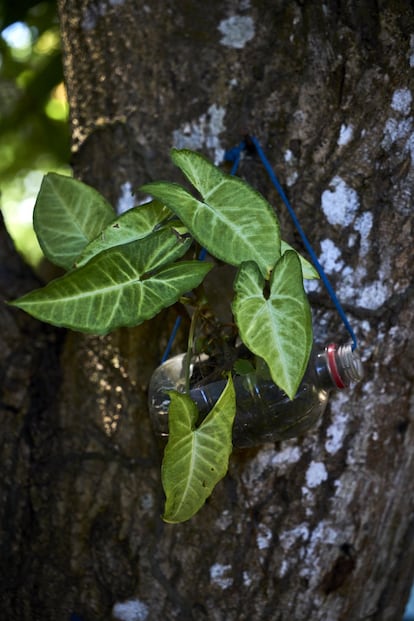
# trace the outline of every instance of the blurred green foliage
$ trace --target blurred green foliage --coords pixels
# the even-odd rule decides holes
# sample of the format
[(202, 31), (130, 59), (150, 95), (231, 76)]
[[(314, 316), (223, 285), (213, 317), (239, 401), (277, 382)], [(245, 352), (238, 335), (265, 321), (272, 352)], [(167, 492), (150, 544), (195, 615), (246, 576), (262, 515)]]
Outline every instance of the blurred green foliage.
[(67, 171), (70, 154), (68, 107), (64, 86), (56, 1), (20, 0), (16, 2), (0, 0), (0, 172), (1, 208), (8, 228), (17, 246), (31, 263), (36, 263), (40, 255), (35, 246), (31, 223), (31, 218), (34, 201), (43, 173), (50, 170)]

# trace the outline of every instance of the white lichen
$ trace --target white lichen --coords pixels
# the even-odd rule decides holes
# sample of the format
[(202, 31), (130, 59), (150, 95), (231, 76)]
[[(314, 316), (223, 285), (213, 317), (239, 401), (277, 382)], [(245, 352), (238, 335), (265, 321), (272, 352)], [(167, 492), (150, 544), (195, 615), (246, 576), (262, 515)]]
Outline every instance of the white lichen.
[(410, 113), (411, 106), (412, 102), (412, 94), (408, 88), (401, 88), (395, 90), (393, 94), (392, 99), (391, 105), (392, 109), (406, 116)]
[(315, 279), (313, 280), (305, 280), (303, 284), (304, 284), (304, 289), (307, 294), (314, 292), (315, 292), (320, 289), (321, 285), (320, 280)]
[(293, 159), (294, 158), (293, 153), (290, 149), (287, 149), (284, 154), (284, 159), (286, 163), (291, 163)]
[(231, 565), (227, 564), (224, 565), (219, 563), (214, 563), (210, 568), (210, 581), (222, 589), (226, 589), (232, 586), (233, 582), (233, 577), (229, 574), (232, 569)]
[(325, 550), (330, 545), (338, 546), (345, 540), (352, 540), (350, 533), (345, 533), (342, 527), (337, 529), (331, 526), (329, 522), (322, 520), (316, 526), (311, 533), (304, 552), (305, 557), (302, 563), (302, 567), (300, 574), (302, 577), (310, 579), (311, 583), (315, 580), (320, 580), (320, 575), (319, 568), (314, 566), (318, 558), (324, 558), (318, 551), (319, 546), (323, 546)]
[(286, 184), (288, 187), (292, 187), (295, 184), (299, 177), (299, 173), (296, 171), (292, 171), (291, 173), (287, 175), (286, 180)]
[(283, 559), (281, 565), (279, 569), (279, 577), (282, 578), (288, 573), (289, 568), (289, 564), (287, 560), (285, 559)]
[(297, 542), (298, 540), (302, 540), (303, 542), (307, 542), (309, 538), (309, 524), (305, 522), (291, 529), (281, 532), (279, 536), (279, 540), (282, 547), (285, 551), (289, 551)]
[(348, 416), (344, 413), (342, 408), (343, 402), (347, 400), (347, 396), (342, 393), (338, 393), (335, 398), (331, 403), (332, 423), (328, 428), (326, 434), (327, 438), (325, 444), (325, 448), (328, 453), (332, 455), (338, 452), (342, 447), (347, 428)]
[(299, 174), (295, 167), (296, 159), (293, 153), (290, 149), (287, 149), (284, 154), (284, 158), (286, 165), (286, 186), (291, 187), (298, 180)]
[(114, 605), (112, 611), (113, 618), (119, 621), (144, 621), (148, 618), (149, 612), (149, 607), (143, 602), (138, 599), (132, 599), (124, 602), (116, 603)]
[(327, 480), (328, 474), (324, 463), (320, 462), (311, 461), (305, 476), (306, 480), (307, 487), (311, 489), (318, 487), (322, 483)]
[(250, 573), (247, 571), (243, 571), (242, 578), (243, 576), (243, 585), (247, 587), (251, 585), (252, 583), (252, 579)]
[(344, 268), (344, 262), (341, 258), (341, 252), (331, 239), (326, 239), (321, 241), (321, 253), (319, 259), (325, 271), (329, 274), (340, 271)]
[(371, 232), (373, 224), (373, 216), (371, 212), (364, 212), (363, 214), (355, 219), (354, 227), (356, 231), (358, 231), (360, 235), (360, 256), (362, 257), (368, 254), (370, 248), (369, 241), (369, 236)]
[(377, 280), (366, 285), (359, 290), (358, 295), (358, 302), (361, 307), (372, 310), (376, 310), (382, 306), (390, 295), (389, 287), (384, 280)]
[(208, 109), (206, 113), (202, 114), (197, 120), (184, 123), (179, 130), (173, 130), (173, 146), (179, 149), (185, 148), (194, 150), (198, 150), (206, 147), (214, 151), (214, 163), (218, 164), (223, 161), (224, 154), (224, 150), (221, 145), (220, 139), (220, 135), (225, 129), (224, 125), (225, 109), (213, 103)]
[(232, 515), (232, 513), (228, 510), (224, 510), (216, 521), (216, 525), (220, 530), (224, 531), (231, 525), (233, 520)]
[(235, 15), (221, 21), (218, 28), (222, 34), (220, 42), (223, 45), (237, 49), (242, 49), (246, 44), (249, 41), (254, 37), (255, 33), (254, 20), (249, 16), (241, 16)]
[(381, 266), (378, 270), (378, 277), (376, 280), (366, 283), (367, 271), (362, 265), (358, 265), (354, 271), (348, 265), (341, 271), (341, 279), (338, 284), (337, 291), (338, 298), (343, 302), (351, 303), (364, 308), (372, 310), (376, 310), (383, 304), (391, 294), (391, 289), (388, 283), (388, 279), (384, 270)]
[(259, 525), (258, 533), (256, 538), (257, 544), (258, 549), (261, 550), (269, 548), (272, 540), (272, 533), (270, 529), (264, 524)]
[(257, 453), (255, 457), (251, 459), (247, 467), (244, 469), (242, 477), (246, 485), (254, 491), (260, 488), (259, 487), (264, 474), (270, 470), (274, 469), (273, 461), (275, 454), (273, 445), (271, 448), (265, 447)]
[(135, 206), (134, 198), (132, 192), (132, 184), (128, 181), (121, 185), (121, 193), (116, 206), (116, 211), (118, 215), (122, 214), (130, 209)]
[(329, 184), (330, 188), (322, 193), (321, 202), (322, 209), (329, 223), (333, 225), (347, 226), (351, 224), (359, 207), (359, 201), (357, 192), (353, 188), (349, 187), (341, 177), (335, 175)]
[(352, 125), (341, 124), (339, 136), (337, 142), (338, 146), (343, 146), (349, 143), (353, 137), (353, 133), (354, 129)]
[(386, 122), (384, 130), (384, 137), (381, 144), (386, 149), (396, 142), (402, 139), (407, 137), (411, 133), (412, 127), (412, 119), (413, 118), (409, 117), (405, 119), (398, 120), (394, 118), (389, 118)]
[(276, 452), (272, 458), (271, 463), (273, 467), (275, 466), (279, 468), (282, 466), (293, 464), (298, 462), (301, 456), (301, 451), (297, 445), (287, 445), (281, 450)]
[[(367, 309), (375, 310), (385, 303), (391, 292), (387, 274), (389, 270), (385, 264), (378, 266), (377, 279), (367, 283), (367, 272), (361, 261), (354, 270), (343, 262), (340, 251), (331, 240), (322, 240), (320, 262), (327, 273), (340, 272), (341, 278), (337, 288), (338, 298), (343, 302), (352, 303)], [(344, 226), (353, 226), (355, 231), (348, 236), (348, 247), (354, 247), (359, 233), (359, 259), (363, 259), (368, 253), (370, 249), (370, 243), (369, 239), (373, 226), (373, 216), (371, 212), (365, 212), (358, 216), (359, 200), (357, 192), (346, 184), (340, 177), (335, 176), (330, 183), (330, 189), (323, 192), (321, 199), (322, 208), (330, 224)], [(306, 291), (316, 290), (315, 284), (311, 282), (305, 285)], [(391, 141), (391, 134), (387, 138)], [(412, 147), (414, 148), (414, 136)]]

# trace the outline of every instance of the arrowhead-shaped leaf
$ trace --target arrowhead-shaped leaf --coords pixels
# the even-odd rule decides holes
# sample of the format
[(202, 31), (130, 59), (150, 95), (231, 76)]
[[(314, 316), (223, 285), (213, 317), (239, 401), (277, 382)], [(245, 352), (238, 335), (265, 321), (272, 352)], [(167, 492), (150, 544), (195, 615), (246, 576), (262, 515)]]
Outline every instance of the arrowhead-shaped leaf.
[(172, 157), (175, 164), (179, 166), (204, 199), (199, 201), (178, 184), (159, 182), (147, 184), (141, 188), (163, 202), (176, 213), (197, 241), (213, 255), (222, 260), (238, 267), (243, 261), (254, 260), (266, 277), (280, 255), (280, 237), (278, 221), (271, 207), (261, 195), (239, 178), (224, 173), (199, 154), (188, 150), (173, 150)]
[(33, 218), (34, 226), (42, 251), (48, 259), (57, 265), (69, 270), (73, 265), (75, 260), (90, 241), (94, 239), (109, 222), (114, 219), (114, 212), (110, 204), (93, 188), (70, 177), (49, 172), (43, 179), (35, 206)]
[(166, 498), (164, 520), (171, 523), (182, 522), (189, 519), (200, 509), (218, 481), (224, 477), (227, 471), (229, 457), (232, 450), (232, 427), (236, 408), (234, 387), (230, 376), (228, 382), (222, 394), (212, 410), (200, 425), (196, 428), (198, 412), (192, 400), (186, 395), (175, 392), (170, 392), (171, 401), (169, 411), (169, 440), (165, 450), (162, 468), (162, 480)]
[(291, 246), (283, 240), (281, 242), (281, 251), (283, 255), (287, 250), (292, 250), (297, 252), (301, 265), (303, 277), (305, 279), (319, 279), (319, 275), (317, 271), (314, 266)]
[(209, 263), (196, 261), (183, 262), (159, 268), (183, 255), (192, 241), (179, 241), (172, 230), (162, 230), (142, 240), (114, 248), (99, 254), (81, 268), (73, 270), (62, 277), (51, 282), (45, 287), (29, 293), (12, 303), (37, 318), (55, 325), (95, 334), (103, 334), (121, 326), (134, 326), (154, 316), (162, 309), (174, 303), (181, 295), (197, 286), (211, 267)]
[(306, 368), (312, 344), (312, 331), (310, 307), (304, 290), (300, 262), (296, 252), (288, 249), (276, 264), (271, 277), (269, 295), (264, 293), (265, 282), (257, 266), (251, 262), (242, 265), (236, 278), (234, 286), (236, 294), (233, 304), (233, 310), (242, 340), (251, 351), (264, 359), (269, 367), (273, 381), (292, 399), (296, 393)]
[(80, 267), (89, 261), (92, 257), (109, 248), (141, 239), (152, 233), (157, 226), (171, 215), (171, 211), (161, 203), (157, 201), (152, 201), (141, 206), (130, 209), (117, 218), (113, 220), (101, 231), (97, 237), (86, 246), (80, 256), (76, 260), (76, 267)]

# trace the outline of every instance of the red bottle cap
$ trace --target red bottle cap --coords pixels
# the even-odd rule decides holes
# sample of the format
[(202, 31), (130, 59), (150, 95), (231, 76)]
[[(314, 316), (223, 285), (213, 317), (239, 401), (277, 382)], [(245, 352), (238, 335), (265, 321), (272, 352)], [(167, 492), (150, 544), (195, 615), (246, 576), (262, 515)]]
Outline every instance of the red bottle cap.
[(337, 344), (329, 344), (326, 349), (327, 353), (328, 366), (330, 374), (337, 388), (342, 389), (346, 388), (348, 386), (344, 382), (341, 376), (337, 365), (336, 358)]

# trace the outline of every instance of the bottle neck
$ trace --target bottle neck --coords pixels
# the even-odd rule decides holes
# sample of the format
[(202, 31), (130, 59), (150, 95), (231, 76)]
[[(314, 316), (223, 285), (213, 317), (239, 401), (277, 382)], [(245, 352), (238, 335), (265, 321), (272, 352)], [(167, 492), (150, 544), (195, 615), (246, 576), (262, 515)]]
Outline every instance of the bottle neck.
[(361, 380), (363, 376), (363, 370), (361, 361), (359, 356), (352, 348), (351, 344), (340, 345), (334, 344), (329, 344), (324, 351), (317, 354), (315, 362), (315, 370), (322, 388), (329, 389), (342, 389), (346, 388), (353, 382), (357, 382)]

